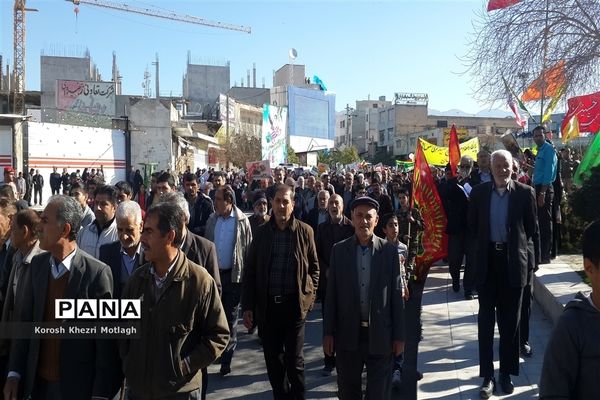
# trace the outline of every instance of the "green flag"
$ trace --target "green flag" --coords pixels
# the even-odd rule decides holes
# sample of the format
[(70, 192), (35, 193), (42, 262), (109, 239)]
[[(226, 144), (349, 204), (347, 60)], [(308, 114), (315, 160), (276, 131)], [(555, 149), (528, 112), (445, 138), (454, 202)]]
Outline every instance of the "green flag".
[(509, 85), (505, 78), (503, 76), (502, 79), (505, 86), (505, 88), (508, 94), (512, 96), (516, 101), (519, 108), (527, 114), (529, 118), (533, 119), (536, 124), (537, 124), (531, 114), (522, 101), (515, 93)]
[(583, 181), (587, 178), (591, 169), (596, 166), (600, 165), (600, 132), (596, 133), (595, 137), (592, 143), (587, 150), (573, 178), (574, 185), (583, 186)]

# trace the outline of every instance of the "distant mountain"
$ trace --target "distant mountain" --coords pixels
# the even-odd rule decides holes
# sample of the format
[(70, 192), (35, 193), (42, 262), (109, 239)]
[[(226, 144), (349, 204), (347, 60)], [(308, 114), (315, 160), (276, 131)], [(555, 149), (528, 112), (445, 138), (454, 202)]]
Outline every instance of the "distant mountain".
[(441, 111), (434, 109), (429, 109), (427, 114), (434, 116), (441, 116), (464, 117), (470, 117), (493, 118), (499, 118), (512, 117), (511, 113), (507, 111), (496, 109), (486, 110), (482, 110), (474, 114), (470, 114), (458, 109), (452, 109), (445, 111)]
[(502, 118), (513, 117), (513, 113), (506, 111), (497, 109), (493, 109), (491, 110), (484, 110), (480, 111), (475, 115), (478, 117), (498, 118)]

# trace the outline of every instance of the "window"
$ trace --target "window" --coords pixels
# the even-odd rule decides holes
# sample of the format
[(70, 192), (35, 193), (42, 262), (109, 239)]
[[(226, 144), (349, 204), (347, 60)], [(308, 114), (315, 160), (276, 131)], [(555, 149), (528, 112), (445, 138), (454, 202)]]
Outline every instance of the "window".
[(378, 108), (378, 104), (376, 103), (374, 103), (373, 106), (374, 109), (377, 109)]
[(437, 128), (447, 128), (448, 126), (448, 121), (446, 120), (437, 120)]
[(379, 133), (379, 142), (382, 143), (385, 141), (385, 130), (380, 130)]
[(343, 128), (341, 129), (345, 128), (345, 120), (341, 120), (343, 121), (340, 121), (340, 128)]

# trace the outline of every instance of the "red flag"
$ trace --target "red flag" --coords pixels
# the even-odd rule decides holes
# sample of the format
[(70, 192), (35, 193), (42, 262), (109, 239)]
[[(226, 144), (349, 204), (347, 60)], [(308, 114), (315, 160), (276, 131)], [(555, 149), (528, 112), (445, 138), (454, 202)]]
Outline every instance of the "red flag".
[(418, 142), (415, 159), (413, 182), (413, 207), (415, 204), (421, 214), (425, 228), (421, 234), (420, 243), (417, 253), (416, 261), (418, 266), (427, 266), (447, 256), (447, 249), (448, 239), (446, 233), (447, 218), (432, 174), (420, 144)]
[(561, 128), (561, 132), (565, 132), (573, 116), (577, 116), (579, 124), (579, 132), (595, 133), (600, 131), (600, 92), (596, 92), (596, 93), (575, 97), (568, 99), (568, 110), (563, 120)]
[(489, 12), (494, 10), (506, 8), (515, 4), (519, 3), (521, 0), (489, 0), (487, 8), (488, 13)]
[(460, 151), (459, 140), (458, 140), (456, 128), (454, 124), (452, 124), (449, 140), (449, 160), (452, 176), (457, 176), (457, 171), (461, 156)]

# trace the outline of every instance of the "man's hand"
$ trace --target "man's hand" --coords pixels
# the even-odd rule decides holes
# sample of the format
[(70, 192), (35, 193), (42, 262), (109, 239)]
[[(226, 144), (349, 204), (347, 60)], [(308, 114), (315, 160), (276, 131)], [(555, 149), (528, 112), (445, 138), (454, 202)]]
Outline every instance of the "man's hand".
[(334, 352), (334, 337), (331, 335), (325, 335), (323, 339), (323, 348), (325, 355), (329, 356), (333, 356)]
[(537, 197), (537, 203), (538, 207), (544, 207), (545, 201), (545, 193), (539, 193)]
[(392, 352), (396, 357), (402, 354), (404, 350), (405, 342), (403, 341), (393, 341), (392, 346)]
[(253, 311), (249, 310), (243, 312), (243, 319), (244, 325), (248, 330), (252, 329), (254, 320), (253, 315)]
[(407, 283), (405, 281), (404, 286), (404, 295), (403, 297), (404, 301), (408, 301), (410, 297), (409, 288)]
[(7, 400), (17, 400), (18, 390), (19, 383), (20, 379), (15, 377), (9, 377), (6, 381), (4, 388), (4, 399)]

